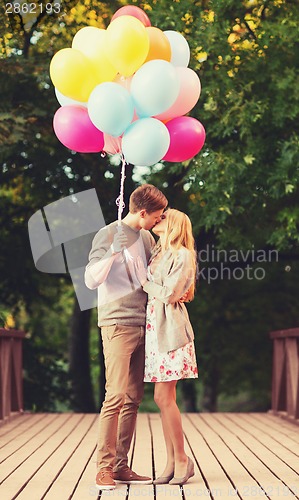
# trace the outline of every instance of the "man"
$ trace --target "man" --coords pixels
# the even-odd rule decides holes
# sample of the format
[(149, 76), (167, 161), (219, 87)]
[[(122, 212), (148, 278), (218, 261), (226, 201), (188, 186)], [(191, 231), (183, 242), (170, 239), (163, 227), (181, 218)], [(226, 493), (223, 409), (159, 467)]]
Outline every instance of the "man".
[(106, 490), (114, 489), (116, 481), (131, 484), (148, 484), (153, 481), (150, 477), (140, 476), (128, 467), (128, 453), (135, 427), (138, 409), (143, 395), (144, 385), (144, 352), (145, 316), (147, 295), (141, 287), (134, 270), (134, 259), (140, 254), (146, 267), (155, 241), (149, 230), (159, 221), (168, 202), (162, 192), (153, 185), (145, 184), (136, 189), (130, 196), (129, 212), (120, 225), (116, 221), (99, 231), (94, 238), (85, 275), (86, 286), (91, 289), (98, 288), (98, 324), (101, 328), (106, 374), (106, 394), (99, 418), (99, 428), (96, 484), (99, 489)]

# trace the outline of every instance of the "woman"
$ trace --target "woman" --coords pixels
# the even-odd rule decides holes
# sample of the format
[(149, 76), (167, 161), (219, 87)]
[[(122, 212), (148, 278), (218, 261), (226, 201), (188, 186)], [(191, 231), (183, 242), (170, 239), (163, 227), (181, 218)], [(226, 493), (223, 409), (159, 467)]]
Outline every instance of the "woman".
[(162, 216), (160, 222), (156, 224), (152, 230), (159, 238), (151, 258), (147, 272), (144, 266), (142, 260), (138, 257), (135, 263), (136, 274), (143, 288), (148, 294), (145, 346), (145, 382), (155, 382), (154, 399), (161, 412), (162, 423), (167, 453), (167, 461), (164, 471), (160, 477), (155, 480), (153, 484), (185, 484), (194, 474), (194, 463), (186, 454), (184, 448), (184, 439), (180, 412), (176, 402), (176, 383), (181, 378), (198, 378), (194, 344), (194, 335), (185, 305), (179, 299), (187, 292), (187, 299), (192, 300), (194, 296), (196, 265), (196, 255), (191, 223), (187, 215), (175, 209), (169, 209)]

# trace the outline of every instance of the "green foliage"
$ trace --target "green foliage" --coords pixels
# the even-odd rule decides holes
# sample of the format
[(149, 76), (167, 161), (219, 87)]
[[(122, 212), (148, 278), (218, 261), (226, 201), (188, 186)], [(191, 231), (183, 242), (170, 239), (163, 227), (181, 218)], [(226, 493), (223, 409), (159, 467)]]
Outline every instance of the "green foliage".
[[(193, 166), (194, 184), (189, 190), (197, 195), (199, 182), (203, 181), (200, 203), (193, 203), (192, 212), (199, 223), (207, 228), (214, 227), (220, 244), (228, 244), (233, 231), (235, 244), (246, 239), (249, 245), (259, 238), (264, 244), (273, 243), (280, 249), (295, 247), (298, 241), (298, 235), (287, 230), (289, 217), (294, 217), (293, 207), (298, 196), (298, 114), (299, 110), (298, 93), (298, 52), (297, 37), (294, 27), (294, 19), (298, 14), (296, 5), (288, 2), (272, 2), (266, 5), (262, 2), (239, 2), (233, 16), (226, 3), (214, 1), (210, 4), (215, 13), (215, 23), (204, 23), (209, 33), (217, 28), (218, 34), (208, 46), (201, 40), (207, 52), (207, 60), (202, 66), (203, 94), (203, 109), (201, 116), (208, 130), (206, 149), (199, 162)], [(254, 235), (248, 231), (248, 217), (254, 226)], [(225, 31), (219, 31), (218, 18), (225, 27)], [(286, 235), (283, 241), (279, 236), (283, 231)]]
[[(182, 32), (187, 39), (191, 48), (190, 66), (198, 72), (202, 83), (202, 94), (197, 106), (189, 113), (202, 121), (207, 131), (207, 137), (204, 149), (194, 160), (186, 162), (185, 173), (178, 181), (188, 191), (189, 209), (197, 232), (203, 229), (207, 231), (213, 230), (219, 244), (225, 246), (232, 243), (237, 247), (250, 246), (253, 242), (263, 245), (271, 244), (282, 250), (294, 248), (298, 243), (298, 216), (296, 208), (298, 196), (298, 115), (299, 111), (298, 92), (298, 49), (296, 23), (298, 12), (296, 3), (283, 1), (266, 3), (258, 0), (251, 2), (225, 2), (220, 0), (196, 2), (164, 0), (158, 4), (154, 1), (143, 4), (155, 24), (162, 29), (175, 29)], [(167, 184), (176, 168), (172, 164), (167, 166), (167, 171), (151, 177)]]
[(70, 381), (68, 374), (68, 365), (67, 360), (57, 353), (57, 346), (50, 348), (44, 340), (43, 345), (36, 345), (31, 339), (24, 342), (24, 398), (25, 410), (35, 412), (70, 411), (72, 398)]
[[(72, 289), (61, 280), (59, 294), (51, 284), (45, 294), (47, 298), (35, 304), (34, 308), (27, 313), (23, 309), (18, 317), (22, 327), (27, 333), (24, 343), (24, 395), (25, 409), (31, 411), (69, 411), (72, 407), (72, 398), (71, 385), (68, 370), (68, 355), (67, 348), (69, 324), (74, 299)], [(49, 310), (48, 303), (52, 304)]]
[[(244, 262), (222, 262), (223, 266), (231, 271), (223, 271), (223, 279), (221, 279), (221, 262), (202, 262), (200, 268), (205, 268), (204, 277), (199, 281), (196, 300), (189, 306), (190, 316), (195, 329), (199, 369), (199, 374), (207, 388), (213, 386), (217, 393), (230, 397), (242, 392), (247, 394), (252, 411), (266, 411), (270, 406), (272, 358), (272, 348), (269, 332), (273, 330), (291, 328), (296, 325), (298, 305), (297, 286), (299, 275), (299, 264), (290, 257), (286, 262), (280, 255), (277, 263), (275, 259), (266, 262), (250, 263), (252, 277), (255, 270), (259, 279), (247, 279)], [(214, 269), (218, 269), (218, 279), (212, 279), (208, 283), (207, 274), (208, 267), (212, 278), (216, 276)], [(232, 279), (233, 270), (239, 268), (235, 273), (238, 279)], [(241, 269), (245, 272), (243, 279), (239, 279), (243, 275)]]

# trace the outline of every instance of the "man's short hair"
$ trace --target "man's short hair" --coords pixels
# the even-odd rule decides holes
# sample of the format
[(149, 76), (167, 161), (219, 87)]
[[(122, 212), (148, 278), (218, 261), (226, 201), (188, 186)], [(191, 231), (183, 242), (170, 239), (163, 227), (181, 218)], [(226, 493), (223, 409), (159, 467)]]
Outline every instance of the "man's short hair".
[(130, 197), (129, 204), (129, 209), (130, 213), (136, 213), (144, 208), (148, 213), (151, 213), (166, 208), (168, 201), (164, 194), (157, 188), (153, 185), (149, 184), (143, 184), (133, 191)]

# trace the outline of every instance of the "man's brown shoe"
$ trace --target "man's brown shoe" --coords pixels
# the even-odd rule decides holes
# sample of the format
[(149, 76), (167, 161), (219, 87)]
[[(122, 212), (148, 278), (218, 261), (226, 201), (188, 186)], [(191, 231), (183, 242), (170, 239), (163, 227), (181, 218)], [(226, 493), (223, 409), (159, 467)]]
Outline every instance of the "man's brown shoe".
[(115, 486), (115, 482), (113, 479), (113, 473), (111, 468), (107, 467), (100, 469), (96, 476), (96, 486), (101, 490), (110, 490), (115, 489), (116, 485)]
[(114, 481), (117, 483), (136, 484), (149, 484), (153, 483), (151, 478), (147, 476), (143, 476), (139, 475), (133, 471), (128, 467), (115, 472), (113, 474)]

